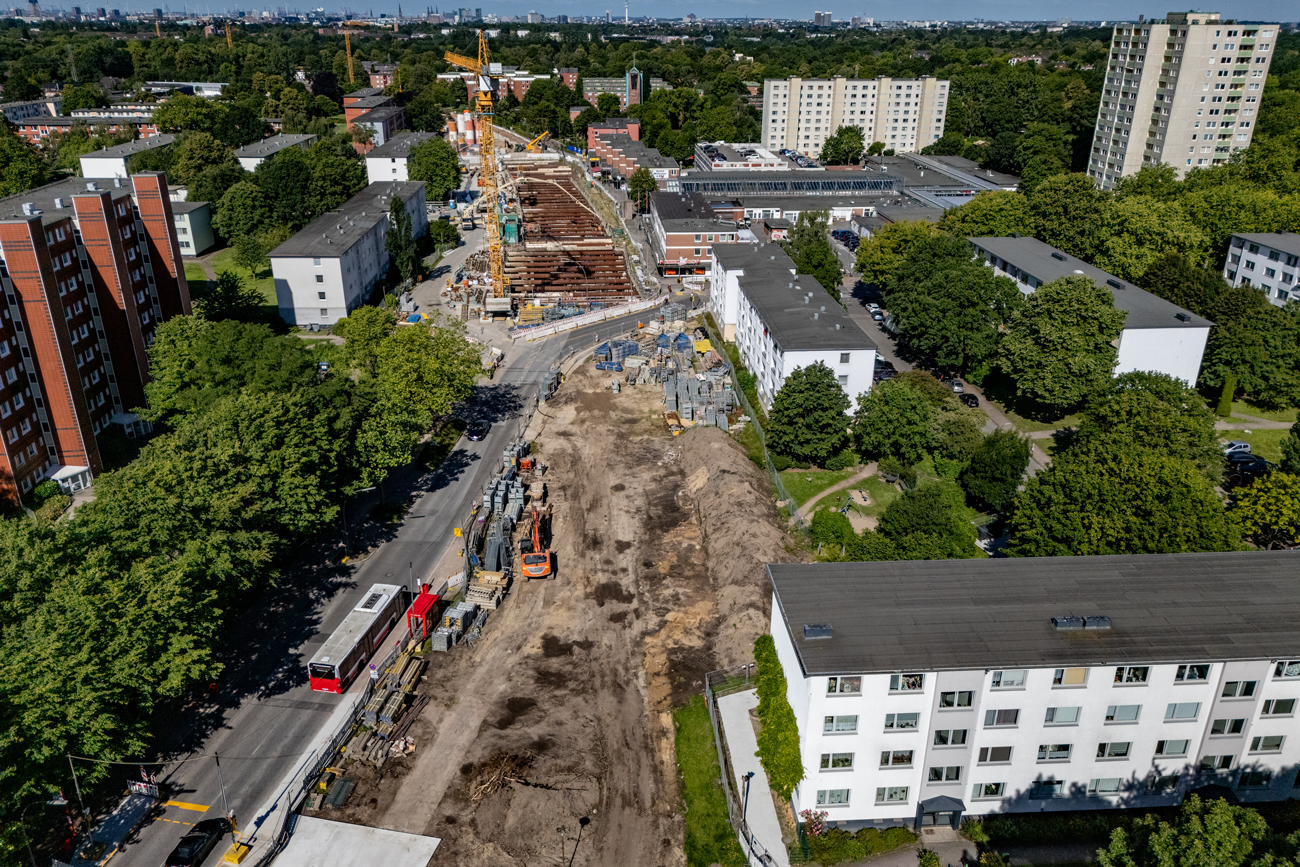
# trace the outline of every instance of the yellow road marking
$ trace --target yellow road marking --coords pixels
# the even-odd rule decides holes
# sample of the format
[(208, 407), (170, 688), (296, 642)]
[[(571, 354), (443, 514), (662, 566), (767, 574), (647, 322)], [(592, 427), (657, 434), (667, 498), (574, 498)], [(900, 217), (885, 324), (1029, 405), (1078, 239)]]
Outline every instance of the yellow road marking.
[(161, 820), (167, 822), (189, 826), (193, 826), (194, 823), (185, 822), (163, 818)]
[(190, 803), (170, 800), (163, 803), (164, 805), (197, 812), (206, 812), (210, 808), (205, 805), (201, 805)]

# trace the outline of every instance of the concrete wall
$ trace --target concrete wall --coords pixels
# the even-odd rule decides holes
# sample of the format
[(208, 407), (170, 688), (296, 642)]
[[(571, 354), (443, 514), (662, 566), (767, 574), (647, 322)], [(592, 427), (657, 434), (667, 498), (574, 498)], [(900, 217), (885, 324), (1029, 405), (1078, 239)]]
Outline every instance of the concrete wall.
[(365, 157), (369, 184), (391, 181), (408, 181), (408, 157), (404, 155), (399, 157), (375, 158), (368, 155)]
[(1124, 329), (1121, 334), (1115, 374), (1137, 371), (1153, 371), (1167, 374), (1184, 381), (1190, 387), (1195, 387), (1203, 354), (1210, 329), (1184, 327), (1161, 329)]
[(127, 169), (127, 158), (119, 156), (109, 157), (96, 156), (94, 153), (80, 156), (83, 177), (92, 178), (129, 178), (129, 173)]

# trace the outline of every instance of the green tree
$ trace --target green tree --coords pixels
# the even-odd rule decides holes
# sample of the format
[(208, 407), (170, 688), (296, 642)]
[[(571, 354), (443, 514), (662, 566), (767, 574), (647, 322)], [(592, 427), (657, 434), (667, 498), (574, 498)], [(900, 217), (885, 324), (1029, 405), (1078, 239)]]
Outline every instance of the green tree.
[(334, 152), (313, 150), (308, 159), (310, 174), (308, 214), (317, 215), (336, 209), (363, 190), (368, 184), (366, 168), (359, 159), (340, 156)]
[(1013, 234), (1032, 235), (1034, 231), (1034, 223), (1025, 196), (1015, 192), (999, 191), (980, 192), (969, 202), (946, 212), (938, 224), (940, 229), (964, 238), (983, 237), (1005, 237)]
[(208, 282), (205, 289), (195, 292), (194, 303), (195, 315), (213, 322), (222, 320), (255, 321), (259, 315), (263, 299), (261, 293), (250, 287), (245, 287), (241, 278), (232, 271), (224, 270), (217, 274), (217, 280)]
[(431, 418), (447, 414), (454, 404), (468, 398), (482, 370), (479, 349), (466, 340), (463, 325), (449, 320), (431, 325), (419, 324), (400, 328), (377, 348), (377, 374), (383, 396), (392, 406), (406, 406)]
[(796, 265), (796, 273), (814, 276), (824, 289), (838, 302), (841, 297), (841, 284), (843, 273), (836, 255), (831, 246), (828, 233), (829, 213), (804, 211), (799, 216), (789, 238), (782, 245)]
[(649, 210), (650, 197), (658, 190), (658, 184), (647, 167), (641, 165), (631, 175), (628, 180), (628, 195), (640, 211), (644, 212)]
[(977, 531), (967, 516), (963, 492), (956, 484), (945, 480), (924, 483), (907, 491), (889, 504), (880, 519), (878, 532), (897, 546), (900, 551), (923, 549), (929, 553), (941, 552), (939, 557), (928, 556), (923, 559), (957, 559), (973, 557), (980, 553), (976, 545)]
[(1222, 291), (1209, 313), (1215, 326), (1211, 331), (1203, 359), (1200, 381), (1209, 386), (1220, 386), (1230, 372), (1238, 377), (1238, 389), (1253, 402), (1264, 407), (1275, 408), (1300, 405), (1300, 308), (1293, 307), (1286, 309), (1275, 307), (1256, 289), (1245, 285)]
[(240, 181), (229, 188), (219, 201), (213, 221), (214, 228), (227, 239), (234, 240), (249, 235), (254, 235), (272, 222), (273, 218), (267, 202), (267, 194), (259, 185), (251, 181)]
[(460, 186), (460, 176), (459, 158), (452, 146), (443, 138), (434, 138), (417, 145), (411, 149), (408, 161), (408, 175), (411, 180), (426, 182), (426, 198), (432, 202), (446, 202), (452, 191)]
[(895, 457), (910, 465), (918, 463), (932, 444), (935, 409), (923, 394), (905, 382), (897, 380), (888, 380), (878, 383), (869, 393), (857, 396), (857, 408), (853, 419), (851, 431), (859, 453)]
[(1016, 502), (1007, 552), (1014, 556), (1050, 556), (1167, 553), (1235, 550), (1239, 545), (1240, 533), (1228, 516), (1210, 481), (1189, 461), (1138, 446), (1112, 447), (1107, 444), (1093, 444), (1056, 454), (1051, 465), (1028, 481)]
[(1256, 480), (1248, 486), (1237, 490), (1234, 495), (1233, 514), (1240, 523), (1248, 539), (1259, 548), (1293, 548), (1300, 537), (1300, 476), (1284, 472), (1275, 472)]
[(78, 86), (65, 86), (62, 91), (62, 100), (61, 111), (66, 116), (70, 116), (73, 110), (86, 109), (107, 108), (110, 103), (107, 95), (100, 86), (87, 84)]
[(921, 150), (922, 155), (953, 156), (961, 156), (965, 152), (967, 145), (965, 137), (957, 128), (948, 128), (939, 140)]
[(154, 109), (151, 119), (160, 132), (175, 133), (198, 131), (207, 132), (219, 138), (218, 128), (228, 110), (225, 104), (199, 97), (182, 94), (174, 94)]
[(849, 399), (830, 368), (820, 362), (794, 370), (786, 379), (774, 398), (768, 418), (767, 443), (771, 450), (802, 462), (811, 462), (824, 466), (826, 460), (840, 451), (847, 439)]
[(234, 185), (250, 177), (233, 158), (229, 161), (203, 169), (188, 185), (187, 198), (191, 201), (205, 201), (209, 203), (210, 212), (215, 223), (221, 199)]
[(1300, 420), (1290, 428), (1287, 437), (1281, 442), (1281, 458), (1280, 467), (1283, 472), (1300, 477)]
[(391, 257), (390, 266), (396, 275), (398, 282), (415, 278), (418, 264), (415, 243), (411, 233), (411, 219), (401, 198), (394, 195), (390, 208), (389, 220), (391, 225), (385, 236), (385, 248)]
[(1038, 287), (1011, 315), (1002, 342), (1001, 367), (1015, 381), (1018, 395), (1036, 402), (1049, 410), (1064, 412), (1078, 405), (1086, 395), (1108, 380), (1115, 366), (1117, 353), (1114, 343), (1123, 328), (1125, 313), (1115, 308), (1110, 289), (1098, 286), (1087, 276), (1066, 276)]
[(601, 118), (610, 118), (619, 116), (621, 109), (618, 97), (614, 94), (610, 93), (602, 93), (598, 94), (595, 107)]
[(428, 234), (430, 242), (437, 245), (444, 245), (459, 246), (460, 232), (456, 225), (447, 220), (436, 220), (429, 223)]
[(1186, 254), (1170, 251), (1155, 261), (1144, 274), (1143, 287), (1161, 297), (1202, 317), (1206, 317), (1228, 285), (1219, 271), (1196, 265)]
[(899, 221), (882, 227), (859, 247), (856, 259), (856, 268), (864, 280), (879, 287), (887, 286), (896, 270), (904, 261), (912, 246), (922, 239), (939, 234), (939, 229), (933, 224), (922, 221)]
[(1075, 257), (1091, 261), (1104, 242), (1103, 221), (1110, 195), (1099, 190), (1087, 174), (1061, 174), (1042, 180), (1026, 197), (1036, 234), (1039, 239)]
[(236, 265), (244, 269), (255, 278), (264, 267), (269, 267), (268, 250), (263, 243), (260, 233), (249, 233), (236, 239), (233, 246), (235, 253), (233, 260)]
[(1029, 440), (1010, 430), (995, 430), (982, 439), (960, 481), (971, 503), (978, 508), (990, 511), (1007, 513), (1013, 504), (1031, 455)]
[(822, 147), (819, 158), (822, 163), (829, 165), (855, 165), (861, 161), (864, 145), (863, 130), (856, 126), (840, 126), (834, 134), (827, 138)]
[(188, 185), (195, 183), (203, 172), (209, 168), (226, 164), (238, 165), (229, 149), (207, 132), (194, 132), (186, 136), (179, 146), (175, 163), (175, 170), (178, 182)]
[(300, 228), (318, 216), (312, 194), (312, 167), (306, 155), (297, 148), (288, 148), (259, 164), (253, 174), (253, 181), (262, 192), (270, 212), (272, 223)]
[(1118, 198), (1145, 197), (1158, 201), (1172, 201), (1178, 198), (1180, 192), (1176, 169), (1168, 163), (1161, 163), (1156, 165), (1144, 165), (1136, 173), (1123, 177), (1116, 192)]
[(1149, 268), (1162, 256), (1170, 252), (1183, 253), (1198, 262), (1209, 249), (1205, 236), (1191, 221), (1181, 205), (1175, 202), (1162, 202), (1146, 196), (1133, 196), (1116, 200), (1107, 207), (1101, 224), (1103, 240), (1093, 262), (1096, 266), (1125, 280), (1140, 283)]
[(1189, 794), (1185, 800), (1177, 817), (1170, 823), (1151, 813), (1133, 821), (1128, 827), (1114, 829), (1107, 847), (1096, 852), (1098, 867), (1200, 867), (1207, 864), (1216, 867), (1242, 867), (1250, 861), (1256, 845), (1267, 837), (1269, 829), (1263, 818), (1254, 810), (1232, 804), (1221, 798), (1204, 801), (1195, 794)]
[(9, 196), (17, 194), (46, 182), (46, 172), (40, 156), (33, 147), (20, 139), (5, 126), (5, 130), (0, 131), (0, 195)]
[(334, 334), (345, 339), (344, 349), (349, 363), (359, 370), (373, 374), (377, 367), (379, 346), (396, 330), (396, 319), (390, 311), (372, 306), (361, 306), (354, 310), (349, 316), (339, 320), (334, 327)]

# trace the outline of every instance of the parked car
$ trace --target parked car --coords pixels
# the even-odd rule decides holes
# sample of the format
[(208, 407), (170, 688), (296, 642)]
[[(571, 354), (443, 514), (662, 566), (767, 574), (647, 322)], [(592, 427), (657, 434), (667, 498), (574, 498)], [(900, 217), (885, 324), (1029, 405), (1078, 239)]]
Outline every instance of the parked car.
[(964, 393), (964, 383), (960, 379), (954, 378), (949, 382), (953, 392), (959, 394)]
[(884, 368), (885, 369), (895, 369), (895, 365), (890, 361), (879, 356), (877, 356), (875, 360), (875, 367), (878, 369)]
[(467, 438), (471, 441), (482, 441), (490, 429), (490, 422), (479, 420), (474, 420), (468, 425), (466, 431)]
[(896, 371), (889, 369), (877, 369), (873, 375), (873, 381), (879, 382), (894, 379), (897, 375)]
[(883, 311), (879, 309), (871, 310), (871, 315), (873, 320), (878, 321), (884, 321), (885, 315)]
[(961, 402), (968, 407), (974, 408), (978, 408), (980, 404), (979, 398), (975, 394), (963, 392), (960, 397)]
[(873, 312), (878, 311), (881, 309), (879, 304), (875, 302), (868, 302), (866, 306), (868, 310)]
[(1225, 455), (1239, 454), (1247, 454), (1251, 453), (1251, 447), (1250, 443), (1243, 441), (1230, 441), (1222, 444), (1221, 448)]
[(197, 822), (180, 841), (165, 860), (166, 867), (196, 867), (201, 864), (230, 828), (229, 820), (222, 818), (215, 818)]

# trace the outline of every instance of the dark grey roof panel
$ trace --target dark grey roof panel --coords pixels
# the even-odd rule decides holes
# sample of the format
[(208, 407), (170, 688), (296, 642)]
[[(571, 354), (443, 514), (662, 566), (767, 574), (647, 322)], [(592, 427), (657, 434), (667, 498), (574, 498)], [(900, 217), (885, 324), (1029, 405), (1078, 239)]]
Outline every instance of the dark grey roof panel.
[(1244, 239), (1249, 242), (1267, 246), (1273, 249), (1292, 255), (1300, 255), (1300, 234), (1293, 232), (1279, 232), (1277, 233), (1236, 233), (1234, 237)]

